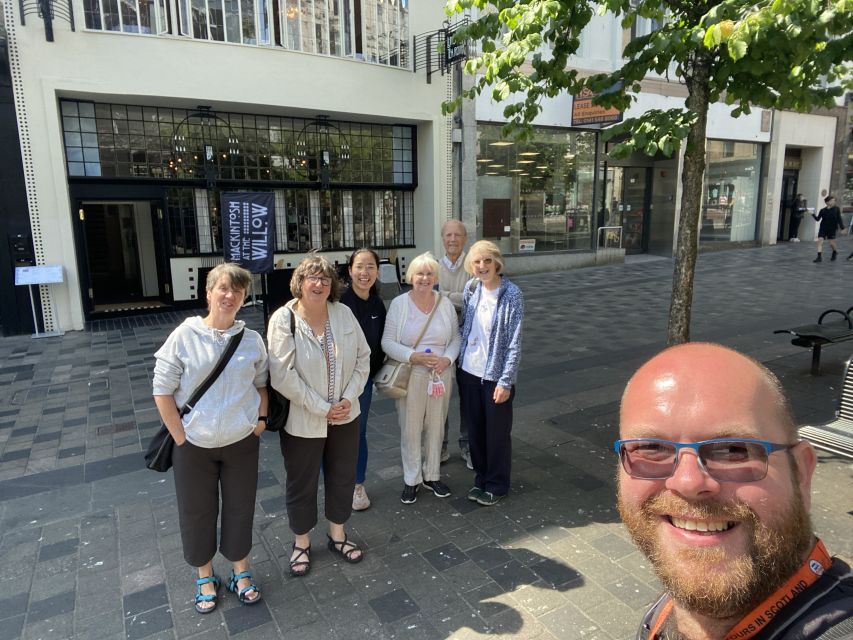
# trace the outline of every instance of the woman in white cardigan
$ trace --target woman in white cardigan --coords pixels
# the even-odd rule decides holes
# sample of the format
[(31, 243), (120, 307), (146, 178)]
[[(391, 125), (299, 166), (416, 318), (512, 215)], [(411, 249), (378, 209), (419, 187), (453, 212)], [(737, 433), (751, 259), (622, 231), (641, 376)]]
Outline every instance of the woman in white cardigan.
[[(327, 548), (347, 562), (356, 563), (363, 559), (362, 550), (345, 536), (344, 523), (350, 518), (359, 444), (359, 399), (369, 374), (370, 350), (360, 326), (349, 308), (337, 302), (340, 287), (334, 267), (323, 256), (311, 255), (302, 261), (294, 272), (290, 286), (294, 299), (275, 312), (270, 320), (268, 331), (271, 385), (291, 401), (285, 429), (279, 433), (287, 476), (286, 495), (289, 524), (295, 535), (290, 563), (292, 576), (304, 576), (310, 569), (310, 532), (317, 523), (317, 492), (321, 465), (323, 469), (325, 493), (325, 515), (329, 525)], [(291, 332), (291, 315), (295, 331)]]
[(438, 279), (439, 264), (431, 254), (426, 253), (414, 258), (406, 272), (406, 281), (412, 285), (412, 290), (395, 298), (390, 305), (381, 344), (386, 355), (393, 359), (413, 364), (406, 397), (397, 400), (397, 410), (401, 433), (401, 450), (404, 475), (404, 486), (400, 500), (405, 504), (415, 503), (420, 484), (442, 498), (450, 496), (450, 490), (440, 479), (440, 458), (444, 422), (447, 414), (452, 378), (451, 366), (458, 356), (460, 345), (457, 315), (451, 302), (433, 289)]

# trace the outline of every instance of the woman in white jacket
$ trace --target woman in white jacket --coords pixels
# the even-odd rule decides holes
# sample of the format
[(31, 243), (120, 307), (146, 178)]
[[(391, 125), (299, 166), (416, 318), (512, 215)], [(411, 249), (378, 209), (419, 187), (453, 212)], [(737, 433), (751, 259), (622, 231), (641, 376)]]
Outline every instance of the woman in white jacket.
[(452, 493), (440, 479), (440, 462), (444, 422), (447, 414), (452, 378), (450, 367), (458, 356), (460, 345), (457, 316), (452, 303), (433, 289), (438, 280), (439, 264), (431, 254), (425, 253), (415, 258), (410, 264), (406, 273), (407, 282), (412, 285), (412, 290), (395, 298), (390, 305), (381, 344), (384, 351), (391, 359), (413, 364), (406, 397), (397, 400), (397, 410), (401, 433), (401, 451), (405, 485), (400, 500), (405, 504), (415, 503), (421, 483), (441, 499)]
[[(286, 495), (289, 524), (295, 535), (290, 562), (291, 576), (305, 576), (310, 570), (310, 533), (317, 522), (317, 494), (321, 465), (324, 473), (325, 515), (329, 524), (327, 548), (347, 562), (356, 563), (363, 559), (362, 549), (348, 539), (343, 526), (351, 514), (359, 444), (359, 399), (368, 377), (370, 350), (360, 326), (349, 308), (338, 302), (340, 286), (335, 269), (326, 259), (318, 255), (310, 255), (298, 265), (289, 285), (294, 299), (276, 311), (270, 319), (268, 334), (271, 385), (290, 400), (290, 410), (284, 430), (280, 432), (281, 446), (287, 476)], [(291, 333), (291, 315), (295, 316), (295, 332)]]
[[(261, 336), (235, 317), (244, 302), (251, 279), (249, 271), (229, 262), (210, 270), (206, 283), (208, 315), (189, 318), (173, 331), (155, 355), (153, 386), (154, 399), (162, 419), (175, 441), (173, 464), (178, 511), (184, 556), (187, 562), (198, 569), (195, 609), (204, 615), (216, 609), (220, 580), (213, 571), (212, 560), (217, 548), (217, 522), (221, 495), (222, 506), (219, 551), (234, 564), (227, 585), (247, 605), (259, 603), (261, 596), (248, 570), (248, 557), (252, 544), (252, 530), (258, 474), (259, 437), (265, 426), (267, 403), (267, 356)], [(230, 341), (242, 330), (244, 334), (235, 352), (218, 378), (183, 419), (177, 407), (184, 405), (213, 369)]]

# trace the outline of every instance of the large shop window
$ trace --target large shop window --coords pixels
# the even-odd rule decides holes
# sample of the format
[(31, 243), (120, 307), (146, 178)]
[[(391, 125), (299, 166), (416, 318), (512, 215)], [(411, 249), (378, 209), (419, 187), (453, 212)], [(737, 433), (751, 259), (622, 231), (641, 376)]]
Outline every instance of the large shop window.
[[(180, 109), (61, 100), (61, 109), (68, 176), (82, 176), (198, 179), (213, 171), (219, 180), (301, 183), (318, 182), (323, 163), (330, 164), (329, 184), (398, 186), (411, 187), (416, 185), (416, 128), (412, 126), (333, 121), (324, 129), (313, 120), (220, 112), (217, 119), (186, 118), (191, 112)], [(180, 150), (176, 150), (175, 135), (181, 137)]]
[[(412, 192), (391, 190), (339, 190), (275, 189), (276, 217), (276, 251), (284, 253), (300, 253), (312, 250), (342, 250), (365, 246), (384, 248), (412, 246), (414, 224)], [(219, 203), (220, 194), (218, 190), (183, 188), (170, 188), (167, 195), (167, 214), (172, 257), (221, 253), (222, 249)]]
[(754, 241), (756, 236), (759, 179), (761, 171), (761, 145), (754, 143), (714, 140), (709, 140), (707, 144), (707, 167), (705, 172), (700, 235), (700, 242), (715, 242)]
[[(265, 46), (274, 46), (302, 52), (352, 58), (390, 66), (410, 68), (409, 0), (177, 0), (177, 30), (180, 35), (203, 40)], [(88, 29), (151, 34), (172, 32), (168, 0), (84, 0), (85, 23)]]
[(594, 223), (591, 219), (594, 201), (596, 133), (537, 127), (530, 141), (522, 142), (502, 139), (501, 125), (479, 123), (478, 129), (477, 171), (478, 201), (482, 222), (482, 237), (499, 241), (505, 251), (513, 252), (587, 249), (591, 247)]

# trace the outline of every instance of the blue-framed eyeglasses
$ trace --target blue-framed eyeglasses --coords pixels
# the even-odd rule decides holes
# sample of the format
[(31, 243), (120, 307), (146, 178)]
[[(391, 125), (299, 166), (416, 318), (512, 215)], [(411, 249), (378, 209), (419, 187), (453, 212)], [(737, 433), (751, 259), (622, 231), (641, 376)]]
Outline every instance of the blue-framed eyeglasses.
[(662, 480), (671, 477), (677, 468), (681, 449), (690, 449), (696, 454), (701, 468), (711, 477), (719, 482), (754, 482), (763, 479), (767, 473), (769, 455), (774, 452), (789, 449), (795, 445), (773, 443), (761, 440), (721, 438), (691, 443), (684, 443), (658, 439), (637, 439), (619, 440), (614, 443), (614, 449), (619, 456), (625, 472), (633, 478), (649, 480)]

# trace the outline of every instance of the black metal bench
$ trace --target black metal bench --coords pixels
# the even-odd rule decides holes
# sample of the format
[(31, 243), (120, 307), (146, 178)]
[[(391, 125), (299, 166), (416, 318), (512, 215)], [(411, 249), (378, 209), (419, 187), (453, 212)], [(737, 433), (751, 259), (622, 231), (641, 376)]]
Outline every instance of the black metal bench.
[(799, 430), (799, 435), (808, 440), (816, 447), (853, 459), (853, 365), (853, 357), (846, 363), (842, 381), (840, 401), (835, 420), (827, 424), (818, 426), (802, 426)]
[[(784, 333), (794, 336), (790, 342), (794, 345), (812, 349), (812, 358), (811, 375), (820, 375), (820, 362), (821, 348), (825, 345), (833, 344), (853, 340), (853, 323), (849, 315), (853, 308), (852, 306), (847, 312), (835, 309), (830, 309), (822, 313), (816, 324), (805, 325), (788, 329), (782, 329), (774, 331), (775, 334)], [(835, 314), (840, 315), (841, 319), (824, 323), (826, 317)]]

